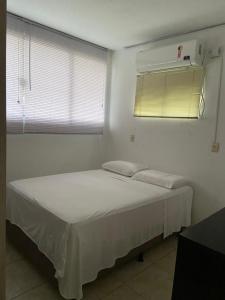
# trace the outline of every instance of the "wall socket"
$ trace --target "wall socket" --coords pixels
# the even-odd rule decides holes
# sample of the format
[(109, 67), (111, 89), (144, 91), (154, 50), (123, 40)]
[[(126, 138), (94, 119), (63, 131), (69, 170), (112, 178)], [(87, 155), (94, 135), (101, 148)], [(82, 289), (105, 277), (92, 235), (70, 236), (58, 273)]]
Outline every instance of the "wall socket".
[(209, 57), (211, 58), (215, 58), (220, 57), (222, 52), (222, 48), (220, 47), (216, 47), (212, 48), (209, 52)]
[(220, 144), (218, 143), (214, 143), (213, 142), (211, 151), (214, 152), (219, 152)]

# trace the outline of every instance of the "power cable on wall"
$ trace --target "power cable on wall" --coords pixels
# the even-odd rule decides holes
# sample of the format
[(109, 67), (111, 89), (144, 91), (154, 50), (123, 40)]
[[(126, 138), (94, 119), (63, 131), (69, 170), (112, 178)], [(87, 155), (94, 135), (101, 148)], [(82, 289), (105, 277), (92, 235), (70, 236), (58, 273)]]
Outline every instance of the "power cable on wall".
[(216, 109), (216, 118), (214, 134), (213, 140), (213, 144), (217, 144), (218, 142), (218, 131), (219, 115), (221, 103), (222, 94), (221, 93), (222, 86), (223, 72), (223, 54), (221, 53), (222, 51), (220, 50), (220, 56), (217, 58), (220, 58), (220, 74), (218, 90), (217, 108)]
[(211, 151), (214, 152), (219, 152), (219, 146), (218, 136), (219, 122), (219, 118), (221, 103), (222, 94), (221, 93), (222, 88), (223, 72), (223, 55), (222, 48), (218, 48), (220, 47), (214, 49), (209, 52), (209, 59), (215, 59), (219, 60), (219, 74), (218, 91), (216, 107), (215, 120), (215, 124), (213, 136), (212, 148)]

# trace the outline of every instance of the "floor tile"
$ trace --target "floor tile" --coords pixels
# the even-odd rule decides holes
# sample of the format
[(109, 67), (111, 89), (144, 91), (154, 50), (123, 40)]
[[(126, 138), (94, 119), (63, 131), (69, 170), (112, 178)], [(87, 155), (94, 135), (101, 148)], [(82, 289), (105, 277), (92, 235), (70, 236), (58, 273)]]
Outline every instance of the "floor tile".
[(42, 285), (36, 288), (34, 288), (23, 294), (13, 299), (18, 300), (63, 300), (65, 299), (61, 297), (57, 289), (54, 289), (53, 287), (46, 284), (47, 285)]
[(172, 294), (172, 281), (168, 281), (168, 282), (158, 285), (157, 285), (153, 288), (151, 288), (148, 294), (145, 298), (147, 300), (171, 300)]
[[(41, 285), (26, 292), (15, 298), (12, 299), (14, 300), (65, 300), (60, 294), (58, 289), (55, 287), (47, 283), (42, 285)], [(100, 300), (96, 295), (89, 293), (89, 294), (84, 296), (82, 300)]]
[(175, 268), (176, 258), (176, 251), (174, 251), (172, 252), (155, 263), (155, 265), (168, 274), (170, 279), (173, 280)]
[(135, 260), (128, 262), (125, 264), (115, 268), (114, 272), (116, 276), (118, 279), (119, 280), (123, 282), (126, 282), (136, 276), (140, 273), (144, 271), (148, 266), (149, 265), (144, 262), (139, 262)]
[(155, 265), (151, 265), (148, 269), (141, 273), (130, 281), (128, 281), (127, 285), (132, 289), (149, 300), (170, 300), (171, 296), (172, 288), (172, 281), (169, 277), (167, 273), (163, 271)]
[(15, 262), (19, 260), (22, 260), (23, 258), (22, 254), (20, 254), (18, 250), (7, 240), (6, 241), (6, 265), (10, 264), (11, 263)]
[(117, 277), (114, 273), (113, 271), (106, 274), (104, 274), (102, 278), (98, 279), (91, 283), (85, 285), (84, 288), (84, 296), (94, 295), (99, 298), (102, 298), (110, 294), (122, 285), (122, 283)]
[(33, 266), (27, 262), (23, 260), (21, 260), (14, 263), (8, 265), (6, 269), (6, 299), (10, 299), (19, 295), (43, 283), (44, 281), (43, 279)]
[(171, 237), (161, 242), (157, 245), (149, 249), (144, 255), (144, 260), (146, 264), (154, 263), (155, 262), (167, 255), (171, 252), (175, 250), (177, 246), (177, 240), (175, 237)]
[(176, 238), (172, 237), (173, 238), (169, 238), (166, 240), (161, 242), (157, 245), (154, 246), (144, 253), (144, 262), (139, 262), (135, 259), (132, 260), (122, 265), (115, 268), (114, 271), (116, 275), (119, 280), (125, 282), (130, 279), (137, 275), (146, 269), (152, 264), (158, 261), (176, 249), (176, 245), (177, 241)]
[(126, 286), (121, 286), (111, 294), (103, 299), (104, 300), (143, 300), (145, 299), (130, 288)]
[(83, 287), (83, 299), (81, 300), (99, 300), (103, 297), (102, 293), (103, 293), (104, 295), (104, 291), (102, 292), (102, 291), (98, 291), (98, 288), (95, 280), (94, 282), (87, 284), (84, 286)]
[(85, 296), (81, 299), (84, 300), (100, 300), (103, 298), (101, 297), (100, 297), (92, 292), (89, 292), (83, 295)]

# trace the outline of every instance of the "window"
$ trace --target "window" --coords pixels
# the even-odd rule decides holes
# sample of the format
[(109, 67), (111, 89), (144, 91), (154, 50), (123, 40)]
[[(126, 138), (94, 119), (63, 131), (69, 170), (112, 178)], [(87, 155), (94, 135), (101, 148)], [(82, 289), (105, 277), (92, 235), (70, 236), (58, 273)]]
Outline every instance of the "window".
[(190, 67), (151, 72), (137, 76), (137, 82), (135, 108), (134, 115), (138, 117), (151, 117), (174, 118), (198, 118), (202, 92), (203, 76), (203, 67), (191, 67)]
[(7, 41), (7, 122), (8, 132), (15, 133), (94, 133), (98, 134), (102, 133), (104, 124), (104, 107), (106, 82), (107, 64), (107, 53), (106, 49), (78, 40), (72, 39), (63, 35), (38, 26), (29, 24), (12, 16), (8, 16)]

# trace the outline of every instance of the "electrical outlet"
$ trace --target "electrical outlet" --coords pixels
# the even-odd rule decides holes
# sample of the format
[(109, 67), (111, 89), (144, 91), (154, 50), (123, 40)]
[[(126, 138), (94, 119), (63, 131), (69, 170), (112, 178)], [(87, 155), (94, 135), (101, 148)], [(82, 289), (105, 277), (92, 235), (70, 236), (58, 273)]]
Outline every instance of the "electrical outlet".
[(135, 140), (135, 136), (136, 135), (132, 134), (130, 136), (130, 142), (134, 142)]
[(209, 54), (210, 58), (215, 58), (220, 57), (220, 56), (222, 52), (222, 48), (220, 47), (215, 47), (209, 51)]
[(219, 143), (215, 143), (213, 144), (212, 145), (212, 150), (210, 151), (215, 152), (219, 152), (220, 143), (219, 145)]

